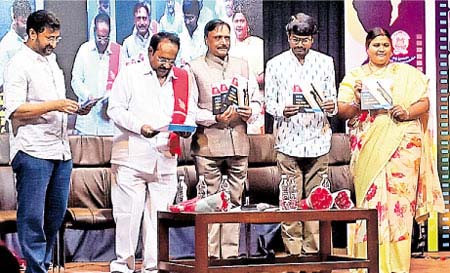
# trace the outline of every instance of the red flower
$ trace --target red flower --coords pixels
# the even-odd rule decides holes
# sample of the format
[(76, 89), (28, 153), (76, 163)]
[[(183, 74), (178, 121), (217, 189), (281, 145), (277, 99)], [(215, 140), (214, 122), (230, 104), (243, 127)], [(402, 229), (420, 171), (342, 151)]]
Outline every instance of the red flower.
[(307, 210), (310, 209), (310, 208), (307, 203), (307, 200), (305, 199), (303, 199), (299, 201), (299, 208), (303, 210)]
[(394, 211), (396, 215), (403, 218), (404, 216), (404, 208), (401, 206), (399, 201), (397, 201), (394, 208)]
[(401, 241), (406, 240), (406, 236), (403, 235), (401, 236), (397, 239), (397, 241)]
[(415, 147), (419, 147), (423, 146), (421, 144), (421, 138), (417, 137), (413, 137), (410, 142), (406, 145), (406, 148), (409, 149)]
[(383, 206), (380, 201), (378, 202), (377, 203), (376, 207), (378, 214), (378, 222), (380, 222), (384, 219), (384, 215), (386, 211), (386, 207)]
[(377, 186), (374, 184), (372, 184), (368, 191), (366, 195), (366, 200), (369, 201), (374, 197), (377, 191)]
[(392, 158), (400, 158), (400, 153), (398, 149), (396, 149), (396, 150), (391, 157)]
[(416, 204), (417, 206), (416, 200), (414, 200), (410, 202), (410, 209), (412, 214), (415, 214), (416, 210)]
[(333, 197), (329, 190), (327, 188), (320, 186), (316, 186), (311, 192), (307, 199), (308, 205), (310, 208), (315, 209), (327, 209), (331, 208), (334, 202)]
[(368, 111), (362, 111), (359, 117), (359, 121), (362, 122), (363, 122), (367, 119), (368, 113)]
[(393, 175), (391, 176), (398, 178), (402, 178), (406, 176), (402, 173), (398, 172), (394, 172), (390, 174)]
[(350, 138), (350, 146), (352, 151), (354, 151), (356, 148), (357, 146), (358, 150), (360, 150), (362, 146), (362, 139), (361, 139), (354, 135), (353, 134)]
[(356, 147), (358, 142), (358, 138), (354, 135), (351, 135), (350, 140), (350, 146), (352, 151), (355, 150), (355, 146)]
[(341, 209), (349, 209), (353, 207), (354, 205), (352, 201), (350, 196), (350, 192), (347, 190), (340, 190), (340, 191), (333, 193), (334, 197), (335, 197), (334, 201), (336, 208)]

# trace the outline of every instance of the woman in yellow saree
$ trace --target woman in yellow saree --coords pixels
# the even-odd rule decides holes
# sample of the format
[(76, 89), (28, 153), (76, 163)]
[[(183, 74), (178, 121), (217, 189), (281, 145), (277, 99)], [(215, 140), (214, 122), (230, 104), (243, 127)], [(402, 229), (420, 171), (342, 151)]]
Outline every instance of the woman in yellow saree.
[[(351, 168), (354, 179), (357, 207), (362, 208), (375, 208), (378, 212), (380, 273), (400, 272), (409, 272), (410, 264), (412, 226), (414, 217), (422, 222), (431, 211), (443, 212), (444, 206), (441, 189), (433, 161), (432, 143), (427, 127), (429, 104), (428, 93), (428, 80), (425, 75), (410, 65), (391, 62), (392, 46), (390, 35), (386, 30), (377, 27), (369, 31), (366, 38), (366, 46), (369, 62), (349, 72), (344, 78), (340, 85), (338, 97), (339, 116), (344, 119), (349, 119), (351, 149), (352, 153)], [(385, 109), (377, 110), (361, 110), (361, 90), (372, 83), (384, 93), (387, 102), (391, 101)], [(358, 222), (354, 239), (354, 255), (362, 257), (366, 255), (366, 231), (364, 222)]]

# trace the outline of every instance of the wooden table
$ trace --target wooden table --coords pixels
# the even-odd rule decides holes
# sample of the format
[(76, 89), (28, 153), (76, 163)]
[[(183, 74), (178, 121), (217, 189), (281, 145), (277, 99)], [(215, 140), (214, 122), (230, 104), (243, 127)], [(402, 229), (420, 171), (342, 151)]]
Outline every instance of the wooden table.
[[(334, 269), (368, 268), (369, 273), (378, 273), (378, 233), (377, 210), (351, 209), (353, 210), (308, 210), (264, 212), (253, 211), (233, 212), (203, 213), (198, 212), (186, 213), (158, 212), (158, 268), (161, 273), (175, 272), (192, 273), (235, 273), (258, 272), (307, 271), (316, 271), (329, 272)], [(208, 224), (217, 223), (274, 223), (298, 221), (310, 221), (315, 220), (320, 221), (320, 252), (316, 255), (309, 256), (267, 257), (226, 259), (208, 259)], [(368, 255), (366, 259), (361, 259), (345, 256), (332, 255), (332, 233), (331, 222), (336, 221), (352, 222), (359, 219), (367, 220), (367, 251)], [(169, 228), (195, 226), (195, 259), (169, 259)]]

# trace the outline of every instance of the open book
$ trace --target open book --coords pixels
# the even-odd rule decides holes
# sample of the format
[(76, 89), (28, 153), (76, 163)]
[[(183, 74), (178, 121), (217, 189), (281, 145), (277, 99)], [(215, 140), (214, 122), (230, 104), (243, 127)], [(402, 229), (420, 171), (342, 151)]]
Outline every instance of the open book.
[(212, 100), (212, 111), (214, 115), (220, 114), (224, 112), (229, 106), (237, 107), (244, 106), (248, 106), (249, 104), (248, 84), (248, 80), (241, 76), (237, 75), (229, 79), (225, 79), (218, 83), (213, 84), (211, 88)]
[(393, 104), (393, 100), (390, 92), (392, 85), (392, 80), (388, 79), (383, 79), (367, 78), (362, 81), (361, 100), (361, 109), (365, 110), (382, 109), (388, 109), (392, 108)]
[(305, 113), (309, 113), (320, 112), (322, 111), (320, 107), (322, 100), (321, 96), (319, 94), (312, 84), (310, 86), (306, 85), (294, 84), (292, 89), (293, 99), (292, 104), (300, 107), (300, 112)]
[(197, 128), (195, 125), (177, 124), (170, 124), (156, 129), (156, 131), (165, 132), (186, 132), (193, 133), (196, 129)]
[(91, 98), (85, 101), (80, 103), (80, 106), (77, 112), (76, 113), (84, 112), (88, 108), (92, 107), (99, 102), (105, 101), (108, 100), (109, 96), (103, 96), (101, 97), (95, 98)]

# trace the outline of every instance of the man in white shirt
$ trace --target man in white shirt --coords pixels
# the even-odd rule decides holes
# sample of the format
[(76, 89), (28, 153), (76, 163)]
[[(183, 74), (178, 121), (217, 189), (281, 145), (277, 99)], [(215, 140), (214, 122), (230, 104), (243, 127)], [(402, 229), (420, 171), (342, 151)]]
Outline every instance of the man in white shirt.
[(177, 185), (177, 157), (180, 153), (179, 136), (188, 137), (191, 133), (181, 132), (177, 133), (158, 130), (170, 123), (195, 125), (195, 104), (191, 95), (194, 82), (185, 70), (174, 67), (180, 41), (177, 34), (161, 32), (152, 36), (148, 53), (149, 63), (130, 64), (122, 69), (114, 84), (109, 103), (108, 114), (115, 123), (117, 128), (113, 139), (112, 158), (112, 171), (115, 177), (111, 188), (113, 213), (116, 224), (116, 259), (110, 263), (111, 272), (132, 273), (135, 268), (135, 256), (140, 230), (142, 230), (143, 246), (143, 259), (142, 272), (156, 272), (157, 252), (157, 210), (166, 210), (168, 205), (173, 203)]
[(183, 29), (182, 33), (180, 34), (181, 46), (179, 54), (179, 62), (180, 66), (182, 66), (194, 59), (204, 54), (206, 50), (203, 28), (199, 22), (199, 18), (201, 6), (198, 0), (183, 0), (183, 6), (182, 4), (184, 22)]
[(32, 10), (29, 0), (15, 0), (12, 5), (12, 22), (10, 30), (5, 34), (0, 42), (0, 134), (6, 131), (6, 123), (4, 110), (3, 103), (3, 82), (4, 84), (3, 73), (5, 68), (10, 59), (23, 47), (27, 36), (26, 31), (26, 21), (28, 17)]
[(140, 2), (135, 4), (133, 11), (134, 17), (134, 24), (133, 33), (124, 40), (123, 45), (123, 56), (126, 64), (138, 62), (142, 62), (146, 61), (147, 56), (146, 56), (149, 45), (150, 40), (153, 34), (157, 33), (158, 29), (158, 23), (154, 20), (150, 20), (151, 8), (148, 3)]
[(161, 17), (160, 22), (160, 27), (161, 31), (176, 33), (178, 34), (182, 32), (183, 28), (183, 19), (181, 15), (181, 9), (179, 4), (174, 0), (166, 0), (166, 6), (164, 15)]
[(113, 83), (119, 71), (121, 59), (121, 47), (120, 45), (110, 41), (110, 17), (105, 13), (99, 13), (94, 20), (94, 38), (81, 45), (78, 51), (73, 65), (71, 85), (74, 92), (78, 97), (78, 101), (82, 103), (90, 99), (101, 99), (92, 109), (90, 114), (83, 116), (77, 116), (75, 127), (78, 134), (85, 135), (113, 135), (114, 124), (106, 114), (108, 98)]
[[(277, 163), (280, 173), (294, 178), (297, 183), (299, 199), (306, 198), (314, 187), (320, 184), (322, 175), (328, 173), (328, 153), (330, 149), (332, 132), (326, 116), (334, 116), (337, 112), (334, 64), (331, 57), (311, 49), (313, 42), (313, 35), (317, 33), (317, 26), (312, 17), (302, 13), (298, 13), (290, 18), (286, 28), (290, 49), (274, 57), (267, 63), (265, 78), (266, 111), (274, 117), (276, 136), (275, 148), (277, 156)], [(302, 222), (282, 223), (282, 236), (287, 253), (293, 255), (317, 253), (318, 249), (319, 223), (315, 221), (300, 223)], [(323, 100), (318, 111), (307, 112), (311, 109), (303, 109), (293, 103), (293, 92), (299, 90), (306, 97), (312, 98), (311, 90), (313, 85)]]
[(35, 273), (47, 273), (53, 252), (53, 246), (59, 229), (63, 221), (67, 206), (72, 165), (71, 155), (67, 130), (67, 115), (77, 112), (79, 107), (77, 102), (66, 98), (66, 93), (63, 74), (56, 61), (56, 56), (52, 53), (60, 39), (60, 22), (53, 14), (40, 9), (29, 16), (27, 22), (27, 29), (28, 39), (24, 46), (10, 61), (5, 71), (5, 81), (4, 85), (6, 114), (11, 124), (10, 143), (10, 152), (11, 164), (16, 177), (17, 199), (17, 229), (22, 252), (27, 264), (26, 272)]

